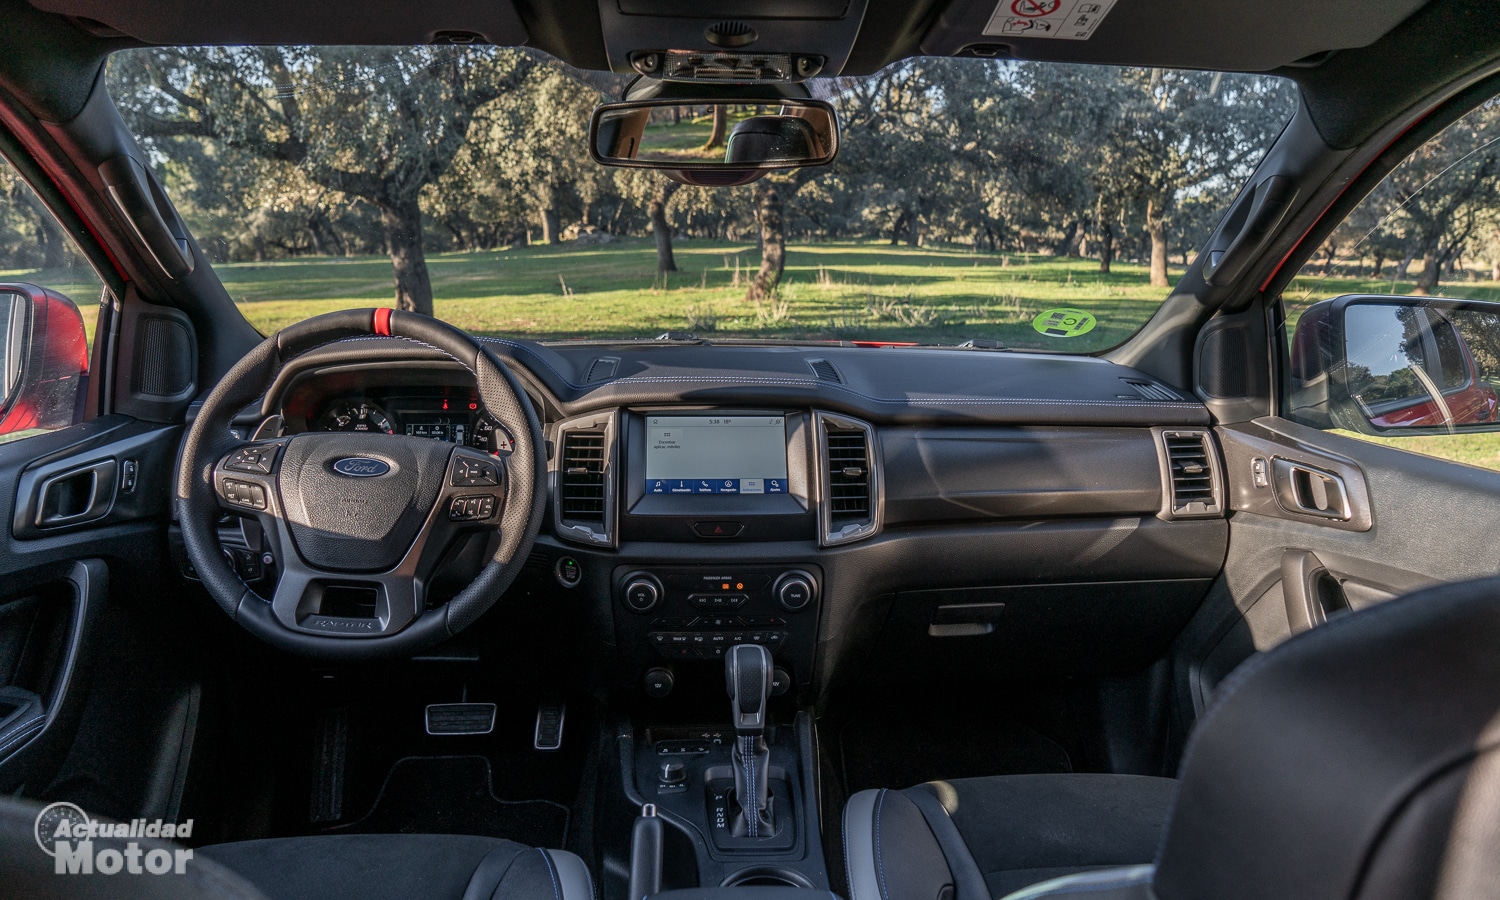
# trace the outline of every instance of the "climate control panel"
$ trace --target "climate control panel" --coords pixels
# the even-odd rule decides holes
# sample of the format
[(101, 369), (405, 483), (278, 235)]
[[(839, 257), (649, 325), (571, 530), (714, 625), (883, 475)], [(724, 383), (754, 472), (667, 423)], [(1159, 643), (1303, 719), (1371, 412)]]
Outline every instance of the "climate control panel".
[(668, 672), (677, 683), (701, 669), (703, 676), (722, 680), (721, 663), (729, 648), (742, 643), (760, 644), (770, 650), (780, 669), (799, 685), (810, 677), (817, 632), (821, 569), (810, 565), (664, 566), (619, 567), (614, 573), (617, 639), (629, 663), (628, 679), (638, 682), (643, 673), (656, 673), (648, 696), (665, 696), (661, 672)]

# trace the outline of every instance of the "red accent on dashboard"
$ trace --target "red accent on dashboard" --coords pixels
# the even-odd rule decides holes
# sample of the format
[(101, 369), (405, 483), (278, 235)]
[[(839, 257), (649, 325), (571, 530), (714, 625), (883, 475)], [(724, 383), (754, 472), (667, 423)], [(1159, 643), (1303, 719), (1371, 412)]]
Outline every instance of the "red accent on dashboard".
[(373, 333), (380, 336), (391, 336), (390, 322), (392, 310), (389, 308), (378, 308), (374, 311), (373, 322)]

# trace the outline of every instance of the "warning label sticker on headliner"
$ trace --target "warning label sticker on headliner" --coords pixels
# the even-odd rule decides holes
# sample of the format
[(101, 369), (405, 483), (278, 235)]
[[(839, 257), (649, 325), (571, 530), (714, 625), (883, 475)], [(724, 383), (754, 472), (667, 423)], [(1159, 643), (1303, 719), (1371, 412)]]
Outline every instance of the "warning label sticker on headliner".
[(1115, 0), (999, 0), (992, 16), (982, 33), (987, 36), (1021, 37), (1042, 39), (1087, 40), (1114, 5)]

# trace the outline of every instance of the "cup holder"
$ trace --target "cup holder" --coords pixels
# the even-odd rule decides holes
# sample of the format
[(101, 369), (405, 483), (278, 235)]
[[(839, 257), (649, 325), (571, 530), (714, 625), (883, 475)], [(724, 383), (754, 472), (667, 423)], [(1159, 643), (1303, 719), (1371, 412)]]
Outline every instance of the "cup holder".
[(812, 889), (814, 885), (806, 878), (792, 870), (771, 866), (757, 866), (742, 869), (733, 873), (725, 879), (721, 886), (726, 888), (737, 887), (786, 887), (806, 889)]

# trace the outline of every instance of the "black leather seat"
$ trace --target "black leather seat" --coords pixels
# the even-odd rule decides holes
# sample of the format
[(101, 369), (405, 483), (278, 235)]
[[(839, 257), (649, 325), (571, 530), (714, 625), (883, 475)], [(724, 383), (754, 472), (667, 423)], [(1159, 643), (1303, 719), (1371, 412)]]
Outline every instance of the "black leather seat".
[[(866, 791), (851, 798), (844, 823), (851, 900), (1095, 898), (1099, 900), (1402, 900), (1500, 897), (1500, 578), (1436, 588), (1331, 621), (1243, 664), (1220, 688), (1218, 698), (1195, 730), (1177, 782), (1114, 776), (1050, 776), (967, 780), (902, 791)], [(1017, 880), (1071, 872), (1015, 890)], [(1142, 841), (1166, 824), (1154, 849)]]
[(105, 848), (116, 848), (123, 854), (131, 842), (139, 846), (135, 875), (123, 869), (112, 874), (56, 874), (54, 858), (42, 851), (33, 830), (40, 804), (0, 798), (0, 896), (47, 900), (80, 900), (94, 897), (121, 900), (326, 900), (349, 897), (372, 900), (595, 900), (592, 881), (583, 861), (569, 852), (534, 849), (514, 842), (485, 837), (453, 835), (337, 835), (248, 841), (197, 848), (180, 873), (150, 874), (139, 863), (153, 849), (179, 850), (170, 843), (142, 838), (94, 840), (94, 860)]

